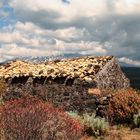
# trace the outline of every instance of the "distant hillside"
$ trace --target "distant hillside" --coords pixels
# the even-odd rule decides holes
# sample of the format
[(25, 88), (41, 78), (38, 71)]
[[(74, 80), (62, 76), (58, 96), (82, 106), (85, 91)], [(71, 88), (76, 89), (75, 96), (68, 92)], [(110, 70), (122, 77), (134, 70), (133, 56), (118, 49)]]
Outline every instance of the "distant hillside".
[(130, 80), (131, 86), (140, 90), (140, 68), (136, 67), (122, 67), (122, 69), (126, 75)]

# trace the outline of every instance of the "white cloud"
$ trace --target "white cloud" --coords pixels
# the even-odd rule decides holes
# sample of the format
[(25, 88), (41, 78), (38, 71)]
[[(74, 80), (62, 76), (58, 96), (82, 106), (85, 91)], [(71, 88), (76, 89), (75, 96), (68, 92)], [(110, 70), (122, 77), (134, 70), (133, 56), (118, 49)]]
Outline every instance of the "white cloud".
[(57, 34), (55, 35), (63, 39), (68, 39), (66, 38), (71, 39), (73, 39), (71, 38), (76, 39), (82, 37), (83, 38), (84, 37), (84, 33), (89, 31), (87, 31), (87, 30), (83, 28), (84, 29), (76, 29), (75, 27), (72, 27), (64, 29), (59, 29), (55, 31), (52, 32), (55, 34)]
[(120, 58), (119, 57), (119, 61), (124, 63), (127, 64), (140, 67), (140, 61), (134, 60), (124, 57)]
[[(70, 4), (68, 5), (64, 4), (63, 5), (61, 0), (23, 0), (11, 0), (11, 6), (18, 12), (18, 10), (20, 15), (22, 11), (29, 11), (38, 12), (42, 10), (47, 13), (50, 12), (50, 13), (53, 12), (58, 14), (57, 20), (59, 21), (57, 22), (68, 21), (74, 19), (78, 17), (89, 17), (96, 16), (104, 14), (111, 14), (111, 12), (114, 12), (118, 14), (127, 14), (135, 12), (140, 12), (140, 1), (138, 0), (103, 0), (105, 1), (101, 0), (96, 1), (92, 0), (87, 0), (83, 2), (80, 0), (71, 0)], [(113, 6), (112, 11), (110, 11), (110, 7)], [(18, 13), (16, 14), (18, 15)]]
[(66, 21), (71, 20), (75, 18), (80, 17), (90, 16), (102, 14), (106, 11), (106, 3), (101, 0), (96, 1), (90, 0), (84, 1), (84, 3), (79, 0), (72, 0), (69, 5), (63, 4), (61, 0), (41, 0), (23, 0), (25, 1), (17, 0), (12, 0), (11, 2), (11, 6), (17, 11), (28, 11), (38, 12), (42, 10), (47, 13), (50, 12), (58, 13), (59, 18), (58, 16), (57, 18), (58, 22)]
[(19, 55), (26, 56), (30, 55), (34, 56), (39, 55), (49, 55), (63, 53), (77, 53), (85, 55), (87, 54), (94, 55), (115, 55), (119, 57), (129, 57), (133, 55), (138, 57), (140, 49), (139, 45), (140, 43), (139, 35), (140, 31), (140, 0), (97, 0), (99, 1), (89, 0), (84, 1), (78, 0), (71, 0), (69, 4), (63, 3), (62, 0), (10, 0), (10, 5), (13, 7), (17, 22), (14, 26), (10, 26), (4, 27), (0, 32), (0, 53), (3, 58), (5, 58), (9, 55), (10, 56), (15, 56)]
[[(13, 30), (12, 28), (11, 31), (4, 29), (0, 32), (0, 42), (2, 42), (1, 48), (0, 49), (1, 55), (1, 59), (7, 58), (9, 56), (13, 57), (16, 56), (44, 56), (57, 55), (61, 53), (70, 53), (89, 54), (98, 54), (102, 55), (106, 54), (106, 51), (100, 43), (98, 42), (81, 41), (82, 37), (83, 39), (86, 32), (87, 33), (86, 29), (77, 29), (73, 27), (72, 28), (62, 29), (54, 30), (56, 31), (42, 29), (32, 23), (28, 23), (24, 24), (20, 22), (19, 23), (18, 21)], [(77, 40), (76, 42), (70, 41), (74, 39), (78, 39)]]
[(18, 32), (14, 32), (8, 33), (10, 32), (5, 33), (7, 32), (3, 33), (5, 32), (0, 32), (0, 42), (3, 43), (12, 43), (17, 41), (21, 39), (21, 34), (19, 34)]
[(138, 0), (118, 0), (116, 3), (116, 9), (118, 13), (123, 14), (127, 14), (132, 13), (130, 14), (134, 13), (137, 13), (138, 12), (139, 14), (140, 10), (140, 1)]

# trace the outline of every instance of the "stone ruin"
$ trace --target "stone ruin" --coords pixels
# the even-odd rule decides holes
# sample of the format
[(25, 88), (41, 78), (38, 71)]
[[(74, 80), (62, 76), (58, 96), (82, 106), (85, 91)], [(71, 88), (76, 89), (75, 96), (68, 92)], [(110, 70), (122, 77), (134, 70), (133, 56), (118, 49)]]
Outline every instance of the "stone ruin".
[[(83, 57), (67, 59), (50, 61), (42, 63), (35, 63), (20, 61), (18, 60), (10, 62), (0, 67), (0, 78), (3, 78), (7, 82), (9, 86), (9, 90), (6, 94), (6, 99), (11, 98), (11, 96), (22, 96), (20, 91), (26, 87), (31, 93), (38, 96), (44, 100), (52, 103), (57, 106), (62, 106), (65, 110), (70, 111), (68, 110), (83, 112), (94, 112), (99, 108), (96, 106), (101, 106), (99, 97), (101, 96), (101, 89), (106, 89), (111, 88), (115, 89), (128, 88), (130, 83), (129, 80), (122, 71), (120, 67), (117, 63), (115, 57), (111, 56), (104, 56), (100, 57), (86, 56), (88, 57)], [(12, 89), (15, 92), (11, 92)], [(103, 99), (110, 98), (107, 97)], [(103, 104), (104, 105), (103, 101), (101, 101)], [(9, 94), (13, 93), (13, 95)]]

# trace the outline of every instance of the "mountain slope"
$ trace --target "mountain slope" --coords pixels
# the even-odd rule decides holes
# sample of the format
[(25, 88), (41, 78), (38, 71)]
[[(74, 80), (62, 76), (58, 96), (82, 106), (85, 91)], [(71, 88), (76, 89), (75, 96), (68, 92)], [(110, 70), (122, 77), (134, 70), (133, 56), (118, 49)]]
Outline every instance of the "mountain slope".
[(122, 69), (123, 71), (130, 80), (130, 82), (131, 86), (140, 90), (140, 68), (136, 67), (122, 67)]

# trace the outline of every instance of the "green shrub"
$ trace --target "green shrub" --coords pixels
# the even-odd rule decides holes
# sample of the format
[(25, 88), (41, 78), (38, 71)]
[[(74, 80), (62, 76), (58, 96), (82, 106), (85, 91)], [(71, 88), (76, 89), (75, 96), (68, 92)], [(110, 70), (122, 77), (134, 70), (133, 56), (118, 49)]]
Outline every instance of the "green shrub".
[(133, 120), (134, 126), (140, 128), (140, 110), (139, 113), (134, 115)]
[(92, 134), (96, 136), (104, 135), (107, 131), (109, 127), (109, 123), (104, 119), (106, 118), (95, 117), (95, 114), (90, 114), (92, 115), (86, 114), (84, 114), (82, 120), (81, 120), (84, 126), (85, 126), (86, 132), (90, 135)]
[(104, 135), (107, 131), (109, 127), (109, 123), (105, 120), (105, 118), (96, 117), (94, 113), (93, 112), (90, 116), (88, 113), (81, 115), (83, 116), (78, 115), (78, 113), (74, 112), (70, 111), (72, 112), (68, 112), (68, 113), (72, 118), (76, 118), (84, 127), (85, 134), (86, 132), (88, 135), (92, 135), (97, 136)]
[(81, 116), (77, 113), (79, 112), (68, 111), (70, 112), (66, 112), (69, 116), (76, 119), (80, 121), (81, 120)]

